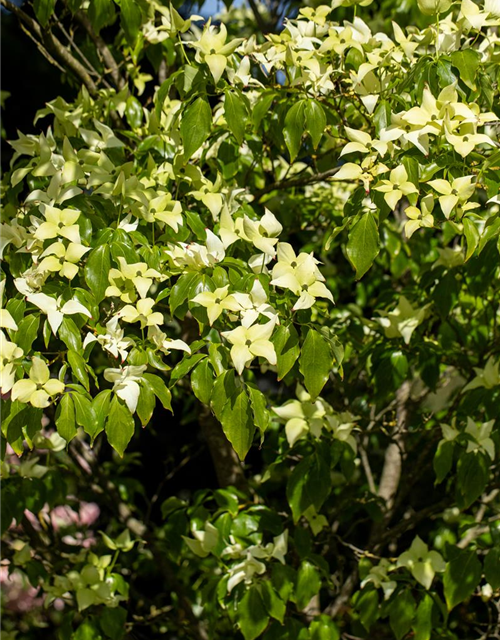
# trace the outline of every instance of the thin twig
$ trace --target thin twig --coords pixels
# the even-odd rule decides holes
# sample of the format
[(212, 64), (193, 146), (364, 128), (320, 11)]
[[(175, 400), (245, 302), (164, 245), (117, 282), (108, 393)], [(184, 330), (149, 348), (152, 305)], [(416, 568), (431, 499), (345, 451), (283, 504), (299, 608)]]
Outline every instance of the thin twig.
[(101, 36), (95, 32), (90, 20), (82, 10), (76, 12), (75, 17), (87, 32), (94, 43), (105, 65), (105, 72), (109, 73), (114, 83), (119, 90), (125, 85), (125, 79), (121, 76), (118, 65), (114, 57), (109, 48)]
[(295, 177), (287, 180), (275, 182), (254, 193), (254, 200), (257, 201), (264, 195), (275, 190), (282, 190), (295, 187), (305, 186), (313, 183), (325, 181), (334, 176), (339, 171), (340, 167), (335, 167), (326, 171), (299, 178)]
[(84, 84), (91, 95), (95, 96), (97, 93), (97, 86), (85, 68), (53, 34), (50, 30), (44, 29), (35, 20), (9, 0), (0, 0), (0, 4), (17, 17), (33, 35), (36, 38), (41, 41), (43, 45), (53, 58), (57, 59), (65, 68), (69, 70)]

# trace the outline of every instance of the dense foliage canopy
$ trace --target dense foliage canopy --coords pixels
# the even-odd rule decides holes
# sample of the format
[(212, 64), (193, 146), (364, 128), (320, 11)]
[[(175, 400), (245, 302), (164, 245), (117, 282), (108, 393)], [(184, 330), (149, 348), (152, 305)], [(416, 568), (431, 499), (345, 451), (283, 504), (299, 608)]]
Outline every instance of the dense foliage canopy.
[(69, 99), (55, 97), (36, 113), (35, 132), (19, 132), (2, 186), (2, 263), (1, 358), (2, 428), (3, 638), (75, 640), (141, 638), (308, 640), (500, 638), (499, 394), (500, 106), (500, 2), (496, 0), (333, 0), (332, 4), (249, 1), (207, 21), (192, 13), (196, 8), (154, 0), (34, 0), (19, 6), (0, 0), (45, 57), (59, 68)]

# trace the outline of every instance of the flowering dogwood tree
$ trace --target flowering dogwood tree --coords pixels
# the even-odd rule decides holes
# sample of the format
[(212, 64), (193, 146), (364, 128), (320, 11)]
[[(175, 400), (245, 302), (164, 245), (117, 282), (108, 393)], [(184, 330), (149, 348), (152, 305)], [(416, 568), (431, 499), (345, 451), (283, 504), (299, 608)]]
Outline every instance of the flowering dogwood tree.
[(500, 106), (500, 3), (496, 0), (333, 0), (332, 4), (252, 2), (206, 21), (174, 4), (153, 0), (35, 0), (18, 5), (0, 0), (74, 90), (71, 101), (57, 96), (36, 113), (37, 132), (19, 132), (3, 183), (1, 344), (4, 639), (53, 637), (62, 640), (145, 638), (304, 640), (500, 638), (499, 392)]

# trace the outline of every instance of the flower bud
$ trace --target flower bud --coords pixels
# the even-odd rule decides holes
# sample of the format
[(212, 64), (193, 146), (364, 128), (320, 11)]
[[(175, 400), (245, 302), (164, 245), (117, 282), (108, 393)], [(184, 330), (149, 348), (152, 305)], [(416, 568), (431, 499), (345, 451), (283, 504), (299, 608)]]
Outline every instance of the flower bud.
[(418, 0), (418, 6), (422, 13), (428, 15), (432, 15), (444, 12), (448, 10), (452, 4), (452, 0)]

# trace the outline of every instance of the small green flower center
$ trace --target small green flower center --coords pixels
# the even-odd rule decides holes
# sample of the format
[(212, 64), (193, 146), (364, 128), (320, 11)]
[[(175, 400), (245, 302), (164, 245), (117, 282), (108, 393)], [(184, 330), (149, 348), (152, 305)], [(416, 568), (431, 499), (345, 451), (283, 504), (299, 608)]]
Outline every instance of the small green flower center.
[(468, 142), (469, 141), (469, 137), (468, 136), (464, 136), (463, 139), (464, 142)]
[(252, 343), (251, 340), (248, 340), (245, 342), (245, 346), (250, 347)]
[(141, 277), (142, 275), (142, 273), (139, 269), (136, 273), (136, 277)]
[(221, 303), (221, 299), (220, 298), (216, 298), (215, 300), (215, 304), (219, 304)]
[(451, 193), (452, 195), (456, 196), (458, 195), (458, 191), (455, 189), (453, 189)]
[(297, 267), (297, 263), (296, 261), (292, 261), (290, 264), (291, 267), (295, 269)]

